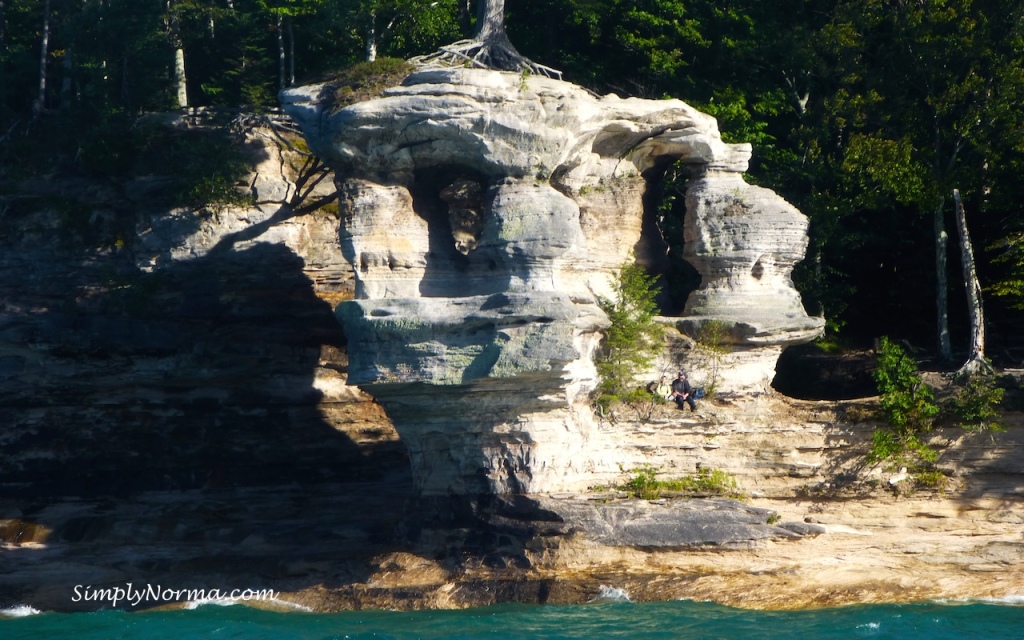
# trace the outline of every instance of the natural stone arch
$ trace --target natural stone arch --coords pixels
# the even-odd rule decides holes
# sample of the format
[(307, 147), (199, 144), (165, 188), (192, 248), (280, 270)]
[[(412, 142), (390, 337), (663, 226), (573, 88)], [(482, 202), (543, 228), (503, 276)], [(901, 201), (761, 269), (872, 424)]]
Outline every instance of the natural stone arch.
[[(684, 225), (686, 216), (685, 193), (693, 174), (700, 171), (699, 165), (694, 166), (679, 158), (666, 158), (643, 174), (646, 184), (642, 231), (637, 253), (649, 256), (644, 264), (650, 272), (661, 276), (658, 303), (663, 316), (680, 316), (691, 293), (699, 288), (701, 281), (700, 273), (684, 258)], [(671, 204), (665, 205), (668, 199), (672, 199)]]

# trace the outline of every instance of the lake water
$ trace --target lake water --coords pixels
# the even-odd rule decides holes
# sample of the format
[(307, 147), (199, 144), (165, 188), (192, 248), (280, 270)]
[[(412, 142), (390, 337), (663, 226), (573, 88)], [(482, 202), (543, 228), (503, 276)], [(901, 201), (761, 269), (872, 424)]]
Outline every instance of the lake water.
[(860, 638), (909, 640), (1002, 639), (1024, 640), (1024, 602), (975, 603), (925, 603), (909, 605), (870, 605), (789, 612), (751, 611), (686, 601), (640, 604), (621, 602), (568, 606), (503, 605), (462, 611), (392, 612), (369, 611), (328, 614), (267, 612), (242, 606), (205, 605), (189, 610), (130, 613), (118, 611), (70, 614), (36, 613), (25, 607), (7, 611), (0, 621), (0, 638), (11, 640), (51, 638), (151, 640), (155, 639), (310, 640), (345, 639), (405, 640), (420, 639), (630, 639), (775, 639)]

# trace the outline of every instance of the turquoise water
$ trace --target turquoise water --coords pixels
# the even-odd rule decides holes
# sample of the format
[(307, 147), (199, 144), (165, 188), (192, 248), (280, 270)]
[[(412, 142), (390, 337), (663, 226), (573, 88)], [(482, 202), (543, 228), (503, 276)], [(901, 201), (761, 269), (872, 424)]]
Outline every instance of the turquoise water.
[(203, 606), (193, 610), (129, 613), (114, 611), (73, 614), (42, 614), (0, 619), (0, 639), (11, 640), (50, 638), (152, 640), (156, 639), (309, 640), (348, 639), (356, 640), (469, 639), (634, 639), (842, 639), (857, 638), (915, 640), (938, 640), (971, 638), (1024, 640), (1024, 607), (1004, 604), (935, 604), (864, 606), (790, 612), (763, 612), (734, 609), (705, 603), (679, 602), (640, 604), (624, 602), (575, 606), (504, 605), (470, 610), (398, 613), (372, 611), (331, 614), (275, 613), (238, 606)]

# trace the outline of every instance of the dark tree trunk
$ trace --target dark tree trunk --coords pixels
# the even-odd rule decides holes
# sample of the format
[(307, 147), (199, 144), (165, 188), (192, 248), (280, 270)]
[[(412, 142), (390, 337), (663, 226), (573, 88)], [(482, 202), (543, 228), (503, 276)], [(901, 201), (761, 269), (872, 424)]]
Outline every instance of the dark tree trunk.
[(295, 39), (293, 27), (293, 20), (289, 19), (287, 22), (288, 44), (289, 50), (289, 61), (288, 86), (295, 86)]
[(284, 41), (284, 36), (283, 15), (278, 13), (276, 23), (276, 35), (278, 54), (279, 88), (279, 91), (283, 91), (286, 86), (286, 51)]
[(468, 37), (472, 32), (472, 23), (471, 0), (458, 0), (458, 22), (463, 36)]
[(63, 62), (63, 75), (60, 94), (61, 96), (61, 106), (66, 107), (71, 104), (74, 69), (74, 44), (68, 46), (65, 52)]
[(939, 354), (943, 361), (948, 362), (952, 360), (952, 350), (950, 340), (948, 322), (948, 290), (947, 267), (947, 254), (948, 236), (945, 229), (944, 216), (944, 198), (941, 198), (935, 211), (933, 221), (935, 242), (936, 276), (936, 314)]

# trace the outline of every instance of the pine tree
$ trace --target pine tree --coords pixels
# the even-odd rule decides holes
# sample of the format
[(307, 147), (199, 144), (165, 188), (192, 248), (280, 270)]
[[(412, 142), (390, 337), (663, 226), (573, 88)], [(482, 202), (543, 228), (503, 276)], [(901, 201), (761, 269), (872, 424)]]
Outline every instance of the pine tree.
[(662, 326), (655, 321), (659, 307), (655, 300), (658, 290), (655, 277), (648, 275), (644, 268), (636, 264), (627, 263), (619, 269), (614, 285), (614, 297), (598, 299), (610, 322), (596, 368), (601, 378), (599, 393), (610, 400), (627, 399), (636, 389), (636, 378), (646, 370), (661, 348), (661, 342), (664, 332)]

